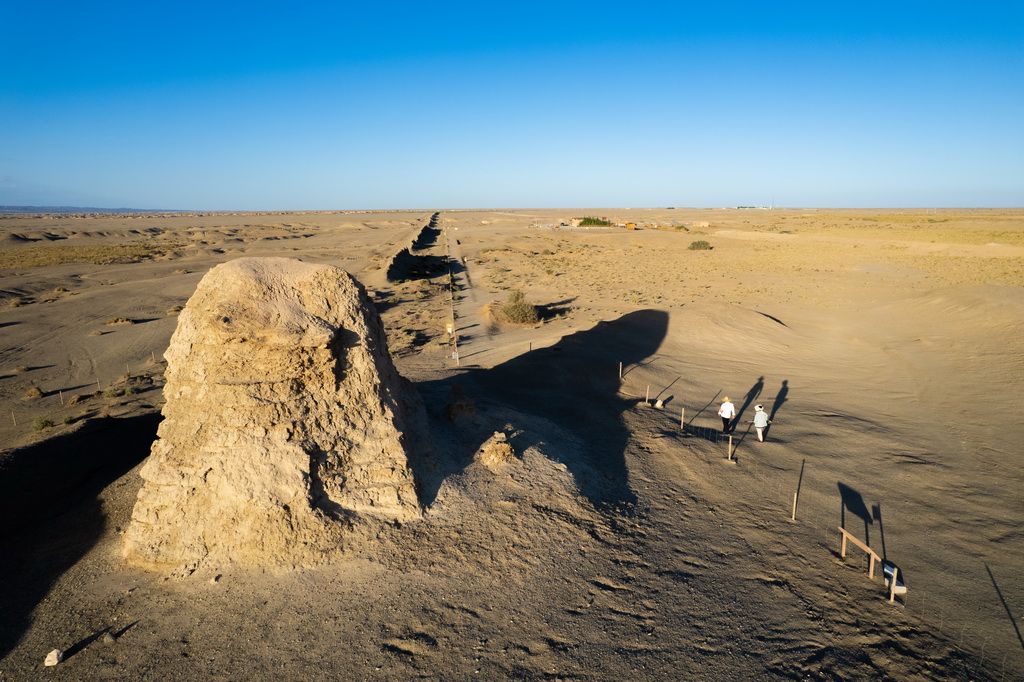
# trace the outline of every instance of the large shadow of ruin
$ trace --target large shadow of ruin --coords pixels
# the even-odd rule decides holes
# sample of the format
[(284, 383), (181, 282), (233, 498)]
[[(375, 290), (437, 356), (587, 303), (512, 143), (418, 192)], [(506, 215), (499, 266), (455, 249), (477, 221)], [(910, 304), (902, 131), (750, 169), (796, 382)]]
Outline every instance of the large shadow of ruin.
[[(454, 382), (462, 386), (471, 399), (479, 403), (494, 402), (519, 412), (544, 418), (583, 441), (583, 452), (580, 456), (560, 455), (557, 447), (545, 453), (563, 463), (572, 475), (581, 493), (598, 507), (631, 507), (637, 500), (630, 487), (624, 455), (629, 435), (621, 414), (639, 401), (619, 395), (618, 362), (627, 366), (641, 362), (656, 352), (667, 333), (668, 315), (663, 311), (643, 310), (628, 314), (614, 321), (600, 323), (591, 329), (566, 336), (553, 346), (533, 350), (490, 369), (469, 369), (459, 377), (423, 385), (424, 394), (443, 395)], [(454, 466), (421, 478), (422, 491), (427, 505), (432, 502), (444, 477), (469, 464), (465, 455), (455, 458)]]
[(159, 413), (124, 419), (102, 419), (90, 421), (76, 431), (0, 455), (0, 660), (18, 644), (31, 620), (31, 614), (59, 578), (95, 545), (104, 529), (105, 518), (98, 495), (109, 484), (122, 476), (147, 456), (161, 418)]

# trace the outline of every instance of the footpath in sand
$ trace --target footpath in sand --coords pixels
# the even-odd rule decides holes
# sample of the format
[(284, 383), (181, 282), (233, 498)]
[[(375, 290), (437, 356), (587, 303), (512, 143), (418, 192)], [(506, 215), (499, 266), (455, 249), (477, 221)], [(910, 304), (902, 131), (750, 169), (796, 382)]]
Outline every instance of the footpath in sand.
[[(457, 366), (445, 328), (451, 308), (445, 273), (399, 282), (385, 278), (386, 261), (424, 225), (431, 214), (156, 217), (144, 225), (177, 244), (152, 259), (113, 265), (60, 264), (3, 269), (5, 297), (22, 302), (2, 312), (5, 336), (0, 391), (20, 423), (2, 426), (5, 510), (0, 582), (5, 615), (0, 633), (0, 679), (37, 675), (50, 648), (69, 649), (67, 661), (45, 673), (52, 679), (207, 678), (301, 674), (312, 679), (480, 678), (571, 679), (1014, 679), (1024, 674), (1024, 646), (1019, 633), (1024, 591), (1019, 405), (1024, 404), (1022, 318), (1024, 217), (1018, 213), (607, 211), (609, 217), (686, 224), (685, 229), (569, 231), (544, 227), (585, 212), (442, 212), (444, 236), (422, 253), (462, 261), (455, 318), (461, 339)], [(242, 255), (292, 255), (349, 269), (378, 300), (398, 370), (416, 383), (430, 413), (438, 467), (424, 478), (425, 517), (356, 544), (349, 559), (316, 569), (262, 575), (225, 566), (176, 580), (124, 568), (118, 560), (122, 537), (140, 482), (135, 466), (148, 452), (160, 403), (160, 358), (174, 325), (174, 313), (210, 265)], [(838, 557), (840, 523), (902, 570), (909, 590), (890, 605), (881, 578), (869, 580), (864, 552)], [(481, 310), (513, 289), (545, 307), (545, 323), (529, 328), (495, 328)], [(498, 430), (507, 432), (518, 458), (503, 470), (480, 466), (473, 453)], [(130, 374), (151, 379), (129, 395), (94, 395), (93, 375), (118, 377), (126, 357)], [(741, 408), (730, 460), (715, 411), (726, 394)], [(758, 401), (774, 416), (766, 444), (756, 443), (748, 422)], [(444, 413), (457, 383), (476, 413), (452, 422)], [(97, 243), (132, 242), (126, 223), (112, 223)], [(26, 427), (40, 413), (57, 425), (37, 433)], [(48, 233), (84, 231), (71, 219)], [(687, 249), (697, 239), (712, 243), (710, 252)], [(89, 396), (64, 407), (61, 396)], [(43, 397), (21, 399), (33, 384)], [(104, 324), (122, 315), (137, 324)], [(798, 483), (797, 519), (789, 520)]]

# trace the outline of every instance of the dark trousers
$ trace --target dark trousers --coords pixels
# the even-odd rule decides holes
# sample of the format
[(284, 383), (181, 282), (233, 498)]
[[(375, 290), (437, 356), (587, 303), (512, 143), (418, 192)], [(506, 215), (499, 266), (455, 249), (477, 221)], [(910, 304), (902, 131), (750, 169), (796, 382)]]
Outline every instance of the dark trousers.
[(723, 433), (728, 433), (730, 430), (730, 425), (731, 419), (726, 417), (722, 417), (723, 428), (722, 429)]

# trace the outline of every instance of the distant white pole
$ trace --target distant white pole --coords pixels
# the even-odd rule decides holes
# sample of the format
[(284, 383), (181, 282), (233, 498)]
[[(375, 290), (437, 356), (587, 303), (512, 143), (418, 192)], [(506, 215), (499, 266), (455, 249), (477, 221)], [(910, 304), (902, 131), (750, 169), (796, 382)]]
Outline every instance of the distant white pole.
[(733, 446), (733, 436), (730, 434), (728, 437), (728, 443), (727, 448), (728, 456), (728, 460), (732, 462)]
[(62, 394), (62, 392), (60, 389), (58, 392), (61, 404), (63, 406), (65, 405)]
[(649, 404), (650, 400), (649, 397), (650, 387), (648, 384), (647, 386), (645, 398), (645, 403)]
[(681, 408), (680, 429), (680, 430), (684, 430), (685, 428), (685, 408)]
[(620, 360), (619, 365), (619, 378), (621, 381), (623, 374), (623, 364)]

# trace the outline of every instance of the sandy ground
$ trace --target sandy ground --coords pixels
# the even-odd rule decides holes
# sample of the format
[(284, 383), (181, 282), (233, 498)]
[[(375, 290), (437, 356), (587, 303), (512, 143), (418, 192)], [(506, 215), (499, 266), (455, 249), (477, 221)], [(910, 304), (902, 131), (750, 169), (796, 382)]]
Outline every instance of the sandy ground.
[[(389, 259), (418, 234), (433, 212), (132, 215), (128, 216), (0, 216), (0, 679), (47, 679), (581, 679), (1021, 679), (1024, 675), (1024, 466), (1020, 444), (1024, 431), (1024, 211), (569, 209), (560, 211), (442, 211), (439, 234), (414, 253), (427, 264), (452, 256), (457, 290), (451, 301), (447, 275), (387, 281)], [(289, 256), (346, 268), (374, 293), (400, 373), (415, 381), (431, 412), (437, 467), (420, 475), (427, 514), (402, 528), (367, 526), (349, 554), (325, 566), (272, 574), (230, 565), (179, 579), (127, 569), (120, 562), (120, 543), (159, 418), (164, 351), (179, 310), (211, 265), (241, 256)], [(901, 570), (908, 592), (891, 604), (880, 576), (870, 581), (864, 551), (839, 556), (840, 524)], [(514, 288), (541, 307), (540, 325), (500, 326), (484, 309)], [(519, 459), (498, 473), (473, 462), (473, 451), (497, 429), (509, 433)], [(558, 223), (587, 214), (663, 229), (565, 229)], [(715, 411), (726, 394), (741, 408), (730, 457)], [(476, 405), (476, 417), (452, 423), (443, 414), (456, 383)], [(773, 415), (766, 443), (757, 443), (749, 423), (757, 402)], [(53, 647), (68, 651), (64, 663), (45, 669), (43, 659)], [(458, 358), (445, 328), (454, 308)], [(714, 248), (689, 250), (700, 239)]]

